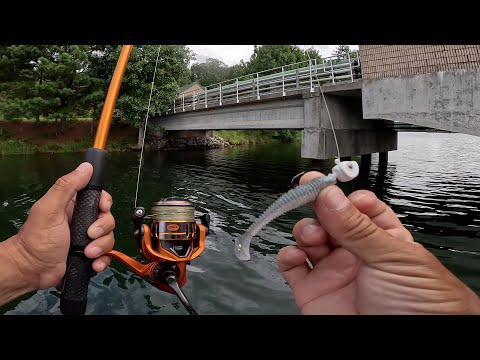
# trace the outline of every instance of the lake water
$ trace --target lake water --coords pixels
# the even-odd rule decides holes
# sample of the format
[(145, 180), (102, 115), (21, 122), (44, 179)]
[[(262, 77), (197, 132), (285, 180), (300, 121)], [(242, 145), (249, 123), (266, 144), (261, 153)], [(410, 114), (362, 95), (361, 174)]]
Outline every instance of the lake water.
[[(252, 262), (239, 262), (233, 254), (233, 242), (269, 204), (288, 189), (292, 176), (311, 166), (309, 160), (301, 159), (299, 144), (282, 144), (199, 151), (146, 153), (141, 177), (138, 204), (149, 209), (150, 203), (164, 197), (182, 197), (194, 203), (198, 214), (209, 212), (212, 223), (205, 250), (188, 268), (187, 283), (183, 289), (199, 314), (298, 314), (290, 290), (277, 270), (275, 258), (279, 249), (292, 242), (291, 229), (300, 218), (315, 216), (308, 206), (291, 212), (270, 223), (252, 242)], [(432, 252), (455, 274), (480, 294), (480, 165), (480, 138), (462, 134), (434, 133), (399, 133), (398, 151), (390, 152), (388, 166), (379, 169), (377, 153), (373, 155), (371, 168), (353, 182), (340, 185), (348, 193), (358, 189), (369, 189), (391, 206), (416, 239)], [(14, 234), (25, 220), (29, 208), (59, 177), (75, 168), (83, 160), (83, 154), (38, 154), (22, 156), (0, 156), (0, 240)], [(87, 314), (188, 314), (175, 296), (157, 290), (114, 260), (106, 271), (95, 275), (90, 282)], [(115, 249), (141, 260), (132, 233), (131, 213), (133, 209), (139, 153), (114, 153), (110, 155), (107, 189), (114, 197), (112, 212), (116, 218)], [(59, 292), (53, 288), (28, 294), (0, 308), (0, 314), (59, 314)], [(327, 169), (331, 168), (333, 162), (327, 162)]]

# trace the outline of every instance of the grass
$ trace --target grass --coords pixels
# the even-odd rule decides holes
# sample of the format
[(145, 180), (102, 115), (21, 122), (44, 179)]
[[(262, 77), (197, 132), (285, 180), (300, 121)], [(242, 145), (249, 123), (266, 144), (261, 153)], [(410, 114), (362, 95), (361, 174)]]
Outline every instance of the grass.
[(279, 131), (275, 130), (221, 130), (214, 133), (233, 145), (245, 145), (268, 144), (297, 141), (301, 140), (301, 131), (287, 130), (283, 130)]
[[(66, 143), (54, 143), (37, 146), (25, 141), (9, 139), (5, 140), (0, 139), (0, 155), (14, 155), (38, 153), (60, 153), (83, 152), (92, 146), (92, 139), (83, 139), (78, 141)], [(107, 151), (126, 151), (130, 150), (129, 146), (130, 144), (125, 140), (111, 140), (107, 145)]]
[(19, 140), (7, 139), (9, 140), (0, 140), (0, 155), (11, 155), (30, 154), (36, 152), (36, 147), (29, 143)]

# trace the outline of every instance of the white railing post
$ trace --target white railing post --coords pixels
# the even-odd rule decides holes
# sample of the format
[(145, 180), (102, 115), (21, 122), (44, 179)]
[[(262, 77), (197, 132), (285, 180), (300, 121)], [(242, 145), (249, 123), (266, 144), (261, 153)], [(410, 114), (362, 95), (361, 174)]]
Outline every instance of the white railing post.
[(195, 93), (196, 92), (192, 93), (192, 109), (195, 110)]
[(219, 86), (220, 84), (219, 93), (219, 105), (222, 106), (222, 86), (220, 82)]
[(309, 60), (309, 68), (310, 84), (310, 91), (311, 93), (314, 92), (313, 86), (312, 71), (312, 62), (310, 58)]
[(176, 99), (174, 99), (173, 107), (174, 109), (174, 113), (176, 113)]
[(205, 99), (205, 108), (207, 108), (207, 103), (208, 93), (208, 89), (209, 88), (205, 87), (205, 93), (204, 91)]
[(258, 71), (256, 75), (257, 81), (257, 100), (260, 100), (259, 89), (259, 78)]
[(239, 99), (238, 88), (238, 77), (236, 80), (236, 102), (239, 103)]
[(333, 65), (332, 58), (330, 58), (331, 73), (332, 75), (332, 82), (334, 85), (335, 81), (334, 78), (334, 74)]
[(348, 55), (348, 59), (350, 68), (351, 81), (353, 82), (354, 78), (353, 80), (353, 73), (351, 60), (349, 52), (346, 54)]
[(285, 88), (284, 73), (284, 68), (282, 65), (282, 96), (286, 96)]
[(185, 112), (184, 96), (184, 94), (182, 94), (182, 95), (182, 104), (183, 112)]

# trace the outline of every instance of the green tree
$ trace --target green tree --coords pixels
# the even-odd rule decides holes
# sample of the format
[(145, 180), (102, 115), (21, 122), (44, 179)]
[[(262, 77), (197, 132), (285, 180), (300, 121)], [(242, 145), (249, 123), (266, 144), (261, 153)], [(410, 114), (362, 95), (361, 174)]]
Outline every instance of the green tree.
[(355, 51), (350, 48), (349, 45), (338, 45), (334, 51), (332, 53), (333, 56), (337, 56), (341, 58), (347, 58), (348, 54), (350, 54), (350, 55), (355, 52)]
[(314, 47), (310, 47), (304, 51), (306, 56), (307, 60), (310, 58), (313, 62), (314, 58), (317, 62), (318, 63), (316, 64), (321, 63), (322, 57), (319, 53)]
[(91, 133), (96, 127), (102, 111), (107, 91), (109, 87), (109, 82), (113, 73), (116, 63), (115, 55), (113, 54), (118, 47), (115, 45), (91, 45), (89, 52), (89, 60), (91, 64), (92, 76), (95, 76), (98, 80), (97, 86), (91, 87), (88, 95), (84, 99), (85, 108), (90, 109), (92, 120)]
[[(49, 56), (39, 60), (39, 70), (43, 72), (45, 76), (49, 81), (45, 85), (45, 90), (49, 97), (57, 99), (57, 105), (49, 116), (52, 118), (64, 121), (74, 119), (81, 115), (85, 115), (85, 111), (91, 106), (92, 101), (98, 101), (99, 97), (99, 93), (94, 93), (102, 86), (102, 81), (97, 78), (91, 63), (91, 47), (83, 45), (64, 45), (60, 46), (52, 46), (49, 50)], [(96, 96), (92, 96), (93, 92)]]
[[(116, 106), (116, 118), (120, 121), (138, 127), (142, 125), (145, 119), (157, 54), (158, 45), (138, 45), (133, 47), (124, 76)], [(178, 87), (189, 80), (190, 73), (187, 66), (193, 58), (193, 53), (188, 47), (181, 45), (160, 45), (160, 54), (150, 108), (150, 114), (157, 113), (168, 108), (175, 98)], [(110, 52), (105, 60), (106, 69), (110, 69), (106, 83), (109, 83), (121, 50), (121, 46), (117, 46), (114, 50)]]
[(55, 99), (46, 98), (43, 89), (44, 75), (39, 69), (39, 59), (46, 55), (47, 51), (47, 46), (13, 45), (15, 46), (0, 46), (0, 111), (5, 119), (9, 120), (19, 118), (34, 118), (38, 122), (41, 116), (47, 116), (52, 110), (54, 105), (56, 104)]
[(256, 46), (255, 44), (253, 53), (251, 56), (247, 64), (247, 73), (255, 73), (273, 68), (308, 60), (308, 59), (304, 51), (299, 47), (295, 45), (266, 45)]
[(59, 120), (63, 123), (84, 114), (87, 106), (93, 100), (92, 95), (102, 84), (92, 71), (90, 60), (90, 47), (75, 45), (56, 45), (34, 46), (19, 45), (3, 47), (0, 62), (0, 70), (2, 83), (0, 90), (2, 94), (1, 111), (6, 118), (33, 117), (38, 121), (41, 116)]
[(215, 58), (208, 58), (205, 62), (201, 63), (196, 63), (192, 64), (191, 69), (191, 81), (198, 81), (201, 86), (207, 86), (221, 82), (228, 79), (229, 74), (229, 68), (226, 64), (219, 60)]
[(243, 60), (240, 60), (239, 64), (231, 65), (228, 69), (227, 79), (234, 79), (246, 75), (247, 67), (247, 66)]

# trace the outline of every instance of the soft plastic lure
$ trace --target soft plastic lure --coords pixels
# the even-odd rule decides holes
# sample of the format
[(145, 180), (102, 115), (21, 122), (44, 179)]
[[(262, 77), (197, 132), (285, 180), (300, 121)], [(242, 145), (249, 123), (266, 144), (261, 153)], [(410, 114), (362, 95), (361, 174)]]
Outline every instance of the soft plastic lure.
[(289, 211), (300, 207), (314, 201), (322, 189), (330, 185), (334, 185), (337, 181), (344, 182), (350, 181), (357, 177), (359, 173), (359, 167), (356, 161), (341, 161), (337, 159), (331, 173), (326, 176), (317, 178), (303, 185), (300, 185), (290, 190), (281, 196), (265, 210), (259, 218), (249, 227), (245, 233), (236, 239), (235, 244), (235, 255), (241, 260), (250, 260), (250, 253), (249, 249), (252, 238), (266, 225), (273, 220)]

